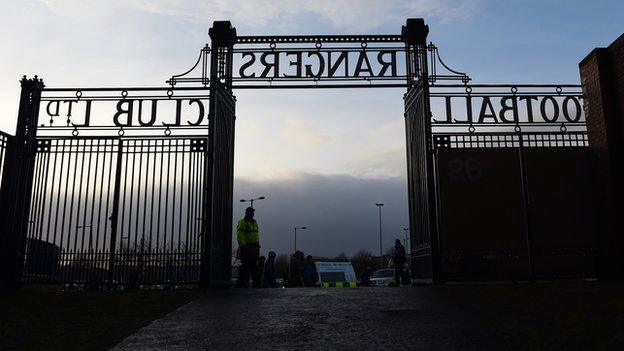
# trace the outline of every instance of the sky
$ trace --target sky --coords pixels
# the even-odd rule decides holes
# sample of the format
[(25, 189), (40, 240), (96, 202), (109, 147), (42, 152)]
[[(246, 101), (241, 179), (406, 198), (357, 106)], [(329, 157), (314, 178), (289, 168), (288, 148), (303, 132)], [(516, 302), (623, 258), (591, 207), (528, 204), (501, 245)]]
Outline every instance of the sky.
[[(494, 0), (418, 0), (406, 1), (332, 0), (298, 1), (259, 0), (249, 1), (217, 0), (194, 1), (174, 0), (41, 0), (1, 1), (0, 20), (4, 29), (0, 32), (0, 130), (13, 133), (19, 93), (19, 80), (22, 75), (39, 75), (49, 87), (96, 86), (164, 86), (164, 81), (173, 74), (184, 72), (194, 63), (200, 48), (209, 41), (208, 30), (213, 20), (231, 20), (240, 35), (343, 34), (398, 34), (407, 17), (423, 17), (430, 28), (429, 40), (437, 44), (445, 63), (470, 75), (475, 83), (579, 83), (578, 62), (594, 48), (608, 45), (624, 32), (624, 2), (615, 0), (498, 1)], [(384, 202), (383, 215), (384, 246), (389, 247), (394, 239), (403, 236), (402, 228), (408, 226), (406, 184), (405, 137), (401, 89), (326, 90), (236, 90), (237, 106), (235, 168), (235, 198), (264, 196), (268, 199), (256, 205), (264, 248), (287, 252), (293, 249), (292, 227), (305, 225), (309, 228), (299, 236), (299, 247), (312, 255), (352, 254), (361, 249), (378, 250), (378, 215), (375, 202)], [(234, 217), (242, 215), (244, 205), (234, 202)]]

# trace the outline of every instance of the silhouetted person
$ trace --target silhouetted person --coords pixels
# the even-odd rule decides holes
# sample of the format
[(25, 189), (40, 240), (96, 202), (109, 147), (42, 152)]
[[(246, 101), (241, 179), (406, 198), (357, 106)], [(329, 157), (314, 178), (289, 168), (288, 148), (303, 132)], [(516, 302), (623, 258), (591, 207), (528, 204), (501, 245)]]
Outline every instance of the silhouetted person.
[(369, 267), (367, 266), (364, 270), (361, 275), (361, 280), (360, 285), (363, 287), (370, 287), (371, 285), (371, 280), (372, 272), (371, 267)]
[(257, 264), (252, 275), (252, 286), (255, 288), (260, 288), (262, 287), (262, 283), (264, 268), (265, 263), (266, 259), (264, 256), (259, 256)]
[(400, 240), (396, 238), (395, 245), (393, 251), (393, 257), (392, 255), (395, 271), (395, 286), (401, 286), (401, 278), (403, 274), (404, 265), (406, 262), (406, 254), (405, 249)]
[(304, 283), (305, 287), (315, 287), (317, 282), (317, 271), (315, 263), (312, 256), (308, 255), (305, 262), (304, 269)]
[(255, 268), (258, 260), (260, 246), (259, 241), (259, 228), (257, 223), (254, 218), (255, 210), (251, 207), (247, 207), (245, 213), (245, 217), (237, 222), (237, 240), (239, 248), (239, 252), (241, 263), (236, 287), (241, 288), (249, 287), (249, 279)]
[(278, 288), (277, 282), (277, 278), (275, 270), (275, 264), (276, 254), (274, 251), (270, 251), (268, 255), (268, 259), (266, 261), (264, 266), (263, 279), (263, 287), (274, 288)]
[[(402, 279), (402, 284), (405, 285), (411, 285), (411, 277), (409, 267), (406, 267), (403, 272)], [(406, 266), (408, 265), (403, 265)]]
[(291, 256), (290, 265), (290, 275), (289, 279), (291, 287), (304, 287), (303, 280), (303, 273), (305, 261), (305, 257), (303, 252), (299, 251), (295, 251), (295, 253)]

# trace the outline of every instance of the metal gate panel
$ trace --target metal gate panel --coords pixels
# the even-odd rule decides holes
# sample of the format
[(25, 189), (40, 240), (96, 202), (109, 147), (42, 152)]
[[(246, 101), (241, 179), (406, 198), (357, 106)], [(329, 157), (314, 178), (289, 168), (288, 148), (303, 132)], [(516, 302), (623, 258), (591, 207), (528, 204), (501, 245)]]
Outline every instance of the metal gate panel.
[(108, 269), (108, 243), (110, 236), (109, 212), (112, 206), (116, 158), (120, 140), (108, 138), (57, 138), (37, 140), (34, 182), (26, 242), (23, 281), (30, 282), (84, 282), (95, 279), (103, 280)]
[(37, 140), (34, 182), (26, 242), (23, 281), (28, 282), (80, 283), (145, 284), (197, 283), (199, 271), (199, 234), (200, 230), (204, 158), (207, 138), (115, 138), (69, 138), (41, 138)]
[(527, 279), (529, 266), (527, 244), (523, 227), (524, 226), (519, 158), (517, 150), (510, 148), (471, 149), (467, 148), (457, 149), (438, 149), (436, 155), (440, 223), (439, 228), (439, 244), (441, 256), (441, 270), (446, 280)]
[(124, 284), (174, 284), (195, 283), (199, 280), (201, 216), (201, 190), (203, 186), (203, 166), (206, 143), (206, 138), (147, 138), (122, 140), (119, 174), (120, 178), (119, 201), (116, 209), (117, 223), (115, 230), (114, 247), (111, 259), (113, 263), (112, 281)]

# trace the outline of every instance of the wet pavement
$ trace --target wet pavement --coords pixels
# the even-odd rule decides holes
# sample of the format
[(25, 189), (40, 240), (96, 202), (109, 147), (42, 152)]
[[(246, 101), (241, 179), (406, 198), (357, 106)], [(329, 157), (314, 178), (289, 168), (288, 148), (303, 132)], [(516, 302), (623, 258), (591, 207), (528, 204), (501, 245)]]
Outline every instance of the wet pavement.
[[(591, 333), (592, 329), (578, 321), (586, 319), (583, 314), (566, 314), (577, 301), (605, 297), (605, 292), (583, 286), (543, 287), (525, 287), (510, 285), (499, 287), (450, 287), (310, 289), (268, 289), (248, 290), (234, 289), (212, 292), (142, 329), (119, 344), (115, 350), (356, 350), (406, 349), (410, 350), (485, 349), (566, 348), (570, 345), (596, 347), (591, 336), (576, 336), (578, 331)], [(618, 344), (624, 340), (620, 335), (610, 340), (603, 340), (604, 346)], [(600, 320), (609, 325), (622, 322), (622, 314), (617, 314), (610, 320)], [(620, 293), (621, 289), (612, 289), (606, 292), (610, 296)], [(548, 331), (562, 324), (569, 329)]]

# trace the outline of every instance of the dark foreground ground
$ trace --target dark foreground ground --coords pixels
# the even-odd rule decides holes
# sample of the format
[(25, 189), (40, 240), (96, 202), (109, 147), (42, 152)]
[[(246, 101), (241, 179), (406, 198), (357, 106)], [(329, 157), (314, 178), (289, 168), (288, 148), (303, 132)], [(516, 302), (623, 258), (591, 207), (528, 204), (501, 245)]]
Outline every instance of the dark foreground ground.
[(323, 289), (225, 290), (201, 294), (195, 291), (64, 292), (48, 291), (25, 291), (9, 295), (0, 295), (0, 350), (20, 349), (45, 350), (90, 350), (107, 349), (120, 342), (117, 350), (243, 350), (304, 350), (327, 349), (349, 350), (388, 349), (498, 349), (624, 349), (624, 284), (572, 283), (530, 284), (449, 285), (437, 287), (352, 289)]
[(0, 294), (0, 350), (107, 350), (142, 327), (198, 297), (200, 293), (191, 290), (161, 291), (60, 291), (56, 288), (49, 287), (42, 289), (27, 288), (17, 293), (7, 294)]
[(117, 350), (151, 350), (155, 349), (178, 350), (310, 350), (333, 349), (339, 350), (424, 349), (446, 350), (451, 349), (624, 349), (624, 285), (574, 284), (562, 284), (512, 285), (461, 285), (437, 287), (358, 289), (318, 289), (230, 290), (209, 294), (183, 307), (178, 311), (144, 328), (118, 345)]

